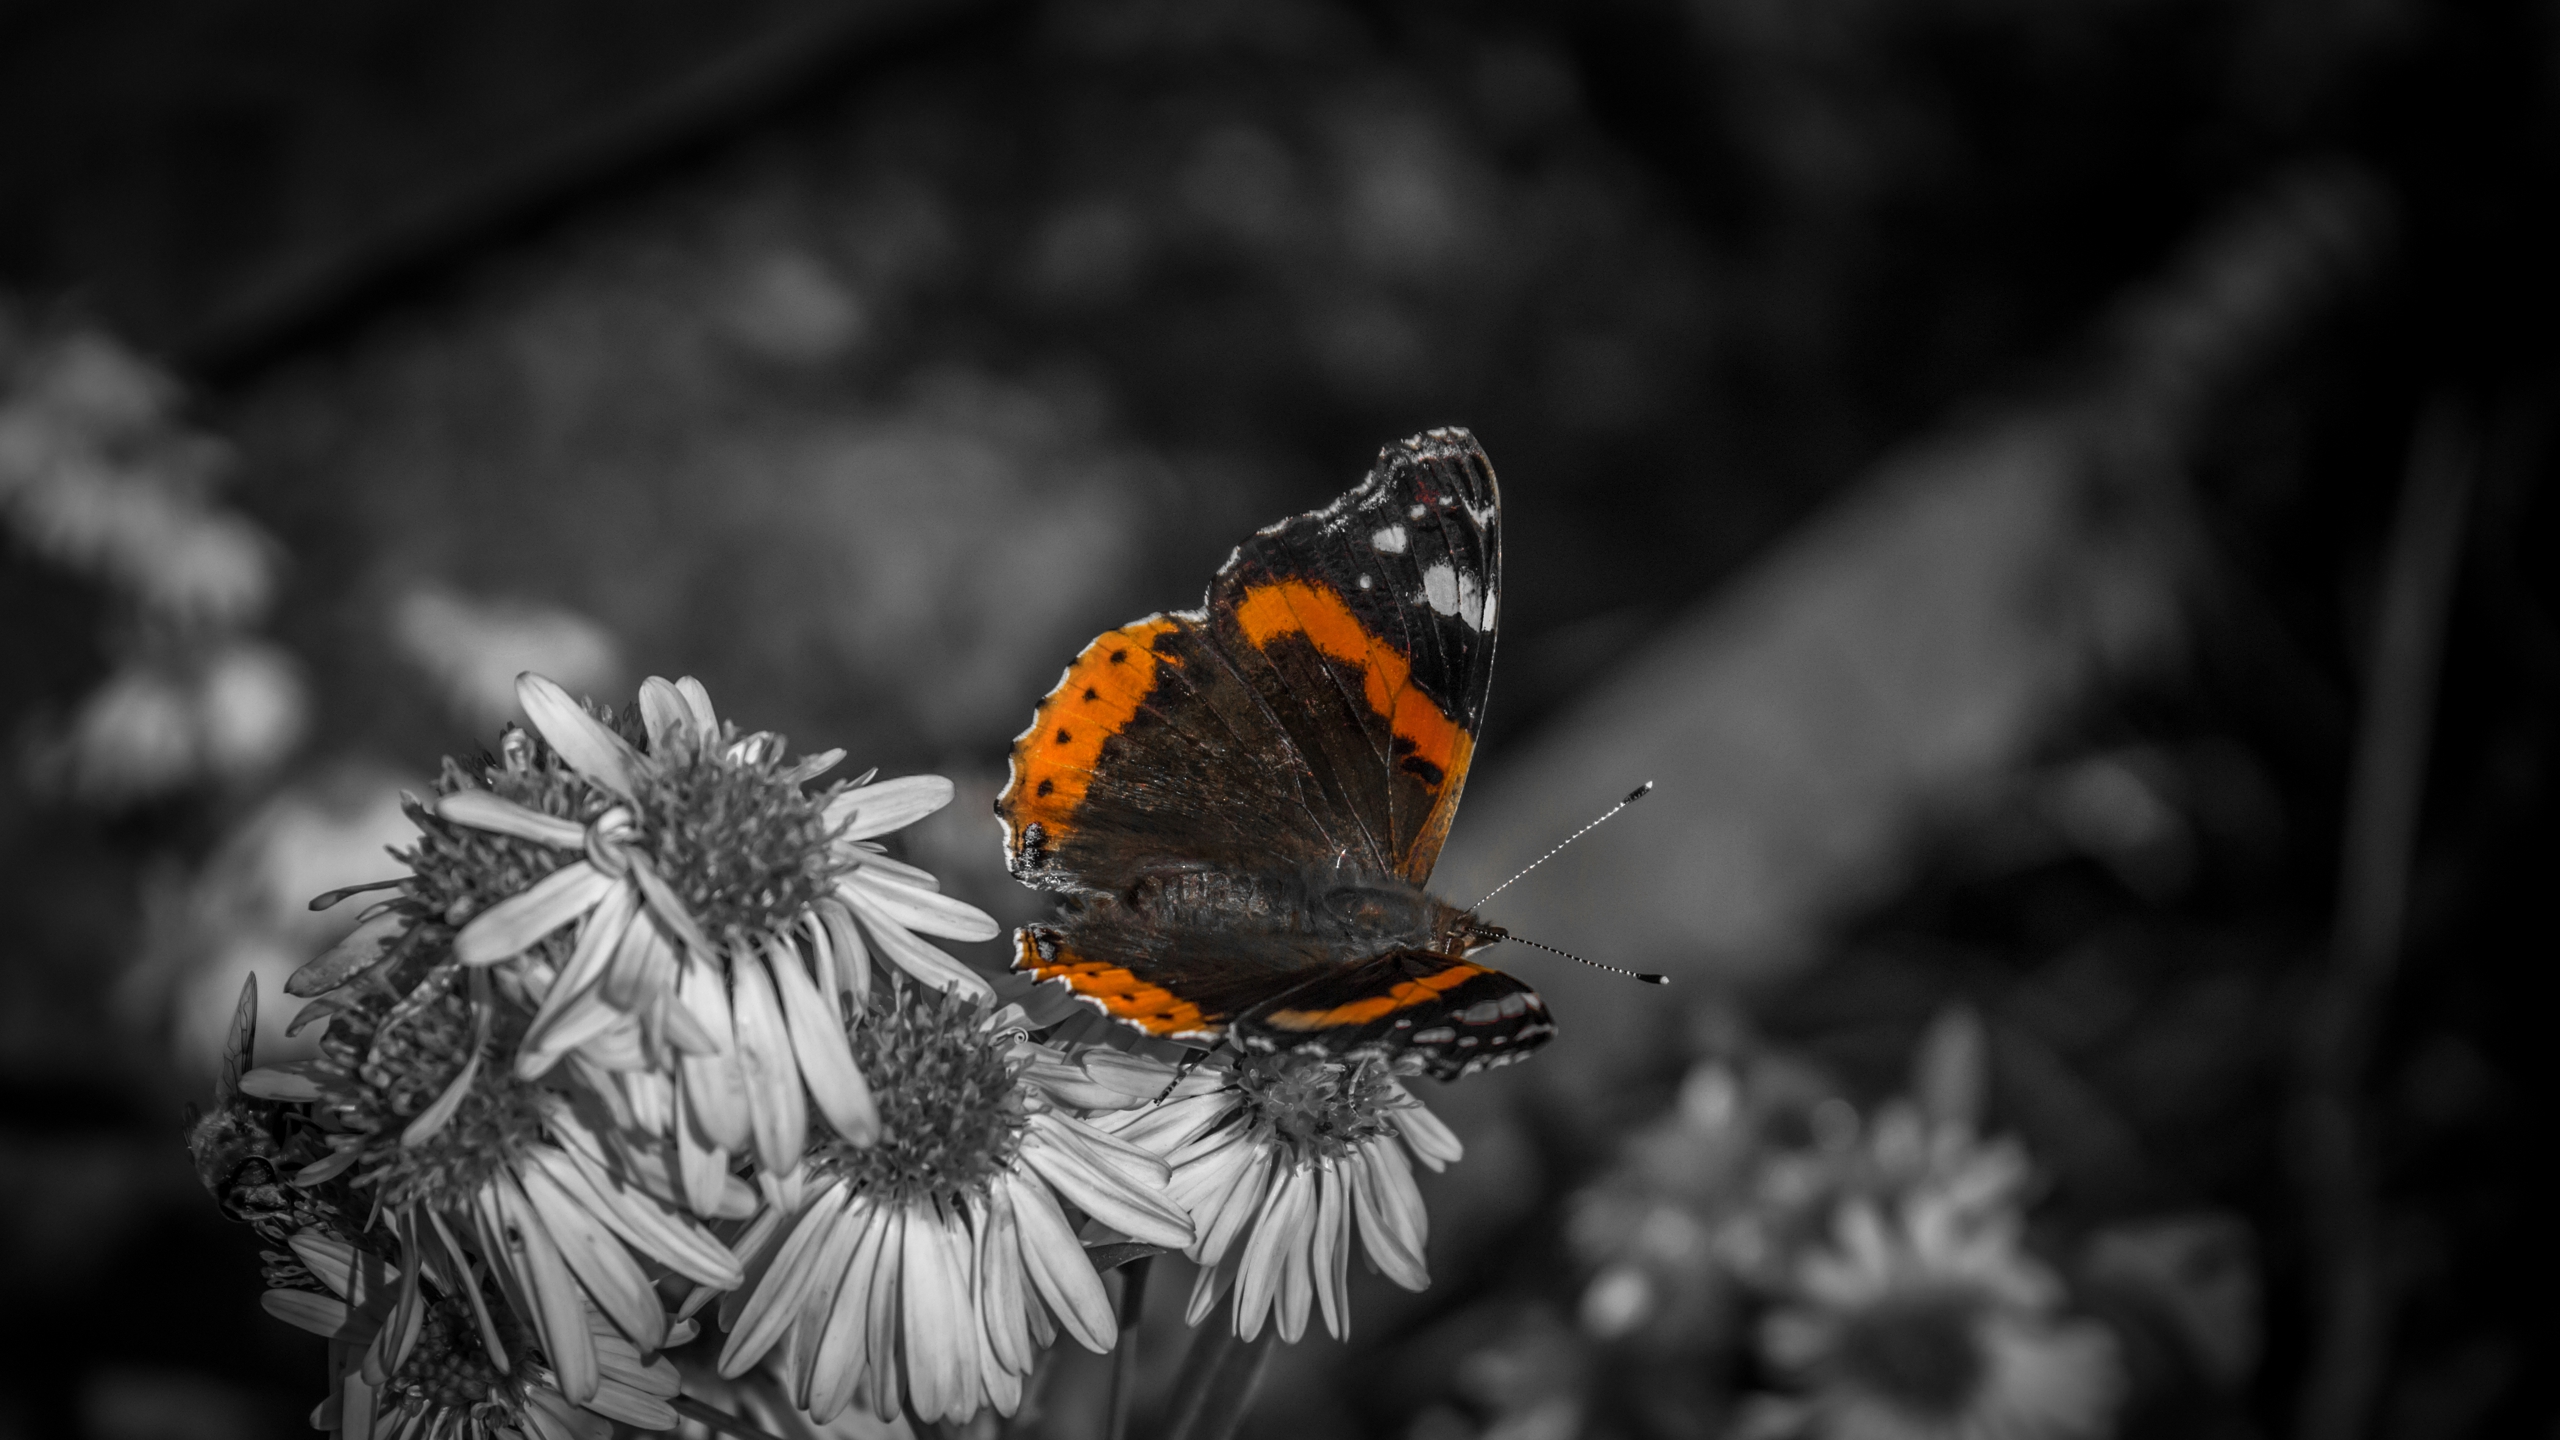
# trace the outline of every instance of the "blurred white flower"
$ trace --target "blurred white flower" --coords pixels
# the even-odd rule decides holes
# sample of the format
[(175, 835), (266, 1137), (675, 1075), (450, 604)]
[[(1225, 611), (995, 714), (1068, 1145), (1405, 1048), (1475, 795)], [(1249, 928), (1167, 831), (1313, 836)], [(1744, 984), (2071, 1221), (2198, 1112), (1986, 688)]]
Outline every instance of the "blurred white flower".
[(272, 597), (279, 552), (258, 527), (210, 500), (214, 480), (231, 463), (227, 447), (182, 425), (177, 414), (180, 393), (174, 382), (103, 332), (79, 328), (40, 341), (13, 358), (0, 346), (0, 516), (31, 549), (62, 566), (102, 580), (167, 620), (229, 629), (255, 622)]
[(307, 734), (309, 700), (299, 667), (279, 646), (235, 636), (185, 654), (135, 660), (120, 667), (77, 707), (62, 738), (36, 747), (28, 759), (37, 781), (93, 804), (114, 807), (155, 799), (200, 782), (239, 783), (264, 775), (293, 752)]
[(2067, 1317), (2058, 1278), (2021, 1249), (2014, 1210), (1976, 1211), (1962, 1197), (1925, 1189), (1888, 1206), (1857, 1196), (1839, 1207), (1830, 1241), (1801, 1258), (1785, 1302), (1763, 1321), (1762, 1347), (1778, 1369), (1801, 1380), (1803, 1392), (1793, 1399), (1763, 1399), (1750, 1409), (1743, 1430), (1750, 1435), (1792, 1433), (1843, 1440), (2058, 1440), (2109, 1434), (2126, 1387), (2113, 1334), (2097, 1323)]
[[(271, 995), (309, 958), (344, 937), (356, 922), (353, 907), (314, 913), (306, 903), (315, 895), (397, 872), (391, 853), (415, 840), (417, 831), (399, 807), (401, 777), (369, 765), (344, 765), (298, 779), (258, 806), (223, 838), (199, 872), (156, 879), (147, 893), (142, 953), (118, 986), (118, 1006), (137, 1022), (168, 1025), (178, 1062), (189, 1074), (212, 1076), (244, 978), (254, 974)], [(256, 1053), (272, 1061), (290, 1061), (315, 1053), (316, 1037), (286, 1037), (287, 1012), (281, 1006), (262, 1011)]]
[(549, 676), (574, 693), (596, 693), (612, 688), (622, 668), (617, 642), (601, 624), (572, 611), (520, 601), (477, 599), (432, 583), (409, 589), (394, 602), (389, 619), (393, 637), (404, 656), (426, 673), (457, 717), (477, 728), (488, 729), (517, 716), (516, 677), (529, 671)]

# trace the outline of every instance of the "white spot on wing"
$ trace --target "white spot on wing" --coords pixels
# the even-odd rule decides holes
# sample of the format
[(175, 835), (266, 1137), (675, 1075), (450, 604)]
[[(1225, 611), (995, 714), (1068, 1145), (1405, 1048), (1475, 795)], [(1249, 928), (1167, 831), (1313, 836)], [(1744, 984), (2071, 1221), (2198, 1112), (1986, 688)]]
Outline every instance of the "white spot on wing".
[(1371, 537), (1371, 544), (1376, 551), (1389, 554), (1404, 554), (1408, 546), (1407, 532), (1402, 525), (1391, 525), (1376, 531)]
[(1457, 576), (1458, 590), (1455, 612), (1471, 628), (1481, 628), (1479, 620), (1481, 610), (1477, 577), (1471, 572), (1462, 572)]
[(1365, 573), (1357, 577), (1358, 588), (1365, 591), (1372, 588), (1373, 580), (1371, 576)]
[(1423, 504), (1414, 504), (1408, 512), (1411, 519), (1420, 520), (1426, 517), (1429, 512), (1428, 507)]
[(1437, 614), (1448, 615), (1456, 613), (1459, 603), (1459, 587), (1457, 573), (1445, 562), (1432, 565), (1424, 573), (1423, 599)]
[(1484, 597), (1481, 621), (1479, 629), (1489, 632), (1494, 630), (1497, 598), (1494, 592), (1488, 591)]

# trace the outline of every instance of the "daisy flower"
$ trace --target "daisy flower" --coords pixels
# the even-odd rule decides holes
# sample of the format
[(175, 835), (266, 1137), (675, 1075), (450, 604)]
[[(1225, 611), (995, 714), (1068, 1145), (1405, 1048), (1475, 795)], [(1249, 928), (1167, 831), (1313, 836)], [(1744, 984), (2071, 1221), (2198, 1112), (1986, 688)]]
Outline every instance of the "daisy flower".
[[(341, 1212), (375, 1214), (399, 1253), (393, 1305), (405, 1317), (422, 1313), (426, 1277), (490, 1271), (504, 1306), (487, 1306), (479, 1285), (450, 1285), (492, 1365), (506, 1371), (518, 1349), (505, 1339), (510, 1323), (528, 1329), (548, 1363), (555, 1387), (574, 1405), (596, 1404), (618, 1346), (647, 1356), (669, 1341), (669, 1327), (649, 1263), (704, 1286), (733, 1287), (744, 1279), (734, 1255), (683, 1211), (669, 1155), (612, 1129), (597, 1097), (543, 1081), (524, 1081), (509, 1063), (526, 1030), (526, 1013), (497, 994), (488, 971), (464, 968), (434, 946), (396, 943), (386, 957), (309, 1006), (329, 1021), (317, 1058), (242, 1075), (238, 1091), (251, 1099), (292, 1105), (325, 1145), (325, 1154), (286, 1177), (296, 1191), (346, 1195)], [(735, 1180), (723, 1197), (727, 1213), (743, 1218), (755, 1210), (752, 1192)], [(597, 1340), (597, 1311), (617, 1338), (609, 1346)]]
[(1985, 1138), (1969, 1123), (1933, 1117), (1905, 1099), (1883, 1104), (1871, 1122), (1862, 1123), (1844, 1102), (1829, 1102), (1844, 1119), (1830, 1144), (1770, 1151), (1759, 1167), (1750, 1204), (1735, 1214), (1719, 1235), (1719, 1251), (1739, 1272), (1764, 1285), (1783, 1285), (1793, 1256), (1823, 1236), (1841, 1206), (1856, 1201), (1884, 1211), (1926, 1194), (1932, 1207), (1978, 1220), (2016, 1210), (2036, 1180), (2024, 1147), (2008, 1137)]
[(1303, 1334), (1312, 1301), (1337, 1339), (1348, 1335), (1346, 1269), (1355, 1230), (1370, 1266), (1409, 1291), (1426, 1288), (1427, 1218), (1407, 1154), (1436, 1171), (1462, 1157), (1463, 1147), (1450, 1129), (1405, 1090), (1385, 1063), (1375, 1059), (1341, 1061), (1303, 1052), (1247, 1056), (1228, 1068), (1204, 1066), (1182, 1081), (1162, 1104), (1095, 1117), (1094, 1125), (1165, 1159), (1172, 1169), (1171, 1196), (1191, 1217), (1198, 1236), (1185, 1252), (1200, 1268), (1186, 1316), (1196, 1326), (1232, 1286), (1234, 1333), (1251, 1341), (1269, 1318), (1283, 1340), (1294, 1342)]
[(422, 1266), (426, 1277), (320, 1229), (307, 1229), (288, 1239), (305, 1284), (269, 1289), (262, 1299), (268, 1313), (330, 1341), (331, 1394), (312, 1415), (312, 1427), (360, 1440), (607, 1440), (616, 1421), (643, 1430), (667, 1430), (678, 1418), (666, 1401), (679, 1390), (676, 1370), (666, 1359), (648, 1359), (591, 1310), (584, 1322), (600, 1363), (598, 1384), (581, 1404), (570, 1401), (558, 1377), (506, 1310), (481, 1296), (482, 1278), (464, 1263), (438, 1253)]
[(1962, 1195), (1924, 1190), (1890, 1207), (1857, 1197), (1840, 1206), (1830, 1243), (1804, 1255), (1787, 1300), (1763, 1321), (1762, 1347), (1778, 1368), (1801, 1378), (1807, 1388), (1798, 1400), (1762, 1400), (1747, 1414), (1746, 1432), (1880, 1440), (2057, 1440), (2108, 1434), (2125, 1386), (2111, 1333), (2097, 1323), (2065, 1317), (2060, 1282), (2020, 1247), (2015, 1211), (1976, 1211)]
[(620, 1083), (633, 1121), (674, 1141), (685, 1192), (698, 1213), (712, 1213), (733, 1160), (752, 1149), (766, 1173), (785, 1175), (804, 1152), (811, 1103), (836, 1136), (860, 1146), (878, 1134), (877, 1106), (846, 1042), (842, 996), (869, 993), (871, 948), (927, 986), (986, 998), (986, 983), (918, 933), (963, 940), (992, 939), (999, 927), (984, 912), (940, 894), (933, 875), (885, 856), (875, 839), (943, 807), (954, 790), (941, 776), (849, 782), (813, 794), (802, 787), (841, 759), (840, 750), (786, 761), (782, 739), (720, 722), (698, 681), (650, 679), (639, 690), (637, 735), (628, 739), (539, 675), (520, 677), (517, 694), (543, 744), (513, 731), (502, 762), (474, 778), (449, 767), (417, 856), (422, 873), (445, 857), (477, 855), (516, 884), (438, 895), (464, 965), (502, 968), (536, 1011), (513, 1066), (519, 1079), (536, 1079), (573, 1052), (632, 1078)]
[(795, 1402), (824, 1426), (859, 1401), (884, 1421), (906, 1411), (923, 1420), (963, 1421), (987, 1405), (1011, 1415), (1035, 1358), (1061, 1328), (1090, 1350), (1106, 1353), (1118, 1340), (1115, 1315), (1070, 1214), (1146, 1244), (1178, 1249), (1193, 1241), (1190, 1220), (1162, 1194), (1170, 1172), (1159, 1158), (1074, 1117), (1069, 1105), (1141, 1103), (1146, 1096), (1115, 1060), (1082, 1061), (1024, 1039), (1020, 1010), (897, 982), (877, 989), (848, 1040), (881, 1106), (880, 1137), (867, 1147), (816, 1136), (805, 1159), (806, 1200), (770, 1209), (738, 1244), (752, 1275), (718, 1364), (732, 1378), (774, 1353)]
[(1605, 1342), (1634, 1338), (1657, 1350), (1697, 1350), (1726, 1335), (1741, 1294), (1721, 1241), (1747, 1207), (1762, 1147), (1754, 1103), (1733, 1068), (1712, 1060), (1691, 1069), (1672, 1112), (1630, 1134), (1613, 1169), (1571, 1197), (1566, 1236), (1578, 1259), (1593, 1272), (1579, 1303), (1579, 1318), (1586, 1333)]

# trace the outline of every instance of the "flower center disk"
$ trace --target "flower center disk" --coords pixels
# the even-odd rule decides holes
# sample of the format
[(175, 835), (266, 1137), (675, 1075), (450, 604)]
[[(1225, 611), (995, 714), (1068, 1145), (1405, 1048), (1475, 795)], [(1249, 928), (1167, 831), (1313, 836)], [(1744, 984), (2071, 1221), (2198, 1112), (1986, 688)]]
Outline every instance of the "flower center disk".
[(853, 1053), (877, 1101), (883, 1133), (876, 1144), (858, 1149), (830, 1137), (820, 1142), (824, 1163), (882, 1201), (902, 1203), (933, 1196), (949, 1203), (982, 1190), (990, 1177), (1014, 1159), (1026, 1121), (1013, 1062), (983, 1027), (984, 1007), (978, 1001), (921, 987), (890, 984), (875, 990), (867, 1013), (849, 1034)]
[(640, 784), (639, 844), (709, 934), (761, 936), (777, 933), (798, 920), (832, 885), (842, 866), (833, 853), (821, 803), (784, 774), (779, 743), (758, 746), (754, 755), (733, 763), (709, 744), (698, 750), (676, 748), (660, 758), (658, 771)]
[(1390, 1131), (1388, 1112), (1397, 1099), (1388, 1068), (1373, 1059), (1348, 1064), (1307, 1054), (1283, 1053), (1250, 1057), (1239, 1065), (1236, 1078), (1254, 1122), (1304, 1156), (1336, 1159), (1367, 1138)]

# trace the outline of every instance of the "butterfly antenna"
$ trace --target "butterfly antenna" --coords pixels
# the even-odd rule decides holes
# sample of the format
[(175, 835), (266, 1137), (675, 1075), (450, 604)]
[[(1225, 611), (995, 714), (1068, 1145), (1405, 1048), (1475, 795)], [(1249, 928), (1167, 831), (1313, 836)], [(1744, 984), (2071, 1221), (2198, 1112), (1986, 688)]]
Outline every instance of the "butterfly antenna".
[(1543, 864), (1574, 842), (1649, 793), (1654, 787), (1654, 781), (1648, 780), (1633, 790), (1603, 813), (1585, 825), (1512, 877), (1496, 887), (1468, 908), (1472, 911), (1479, 910), (1494, 897)]
[(1499, 938), (1574, 960), (1590, 967), (1656, 985), (1668, 985), (1669, 977), (1663, 974), (1635, 971), (1591, 960), (1568, 951), (1515, 935), (1503, 931)]

